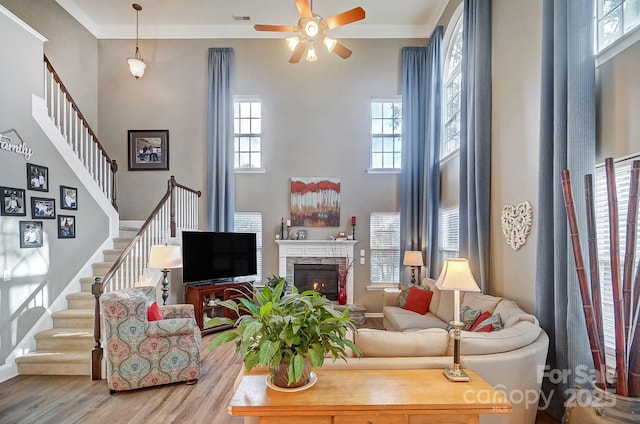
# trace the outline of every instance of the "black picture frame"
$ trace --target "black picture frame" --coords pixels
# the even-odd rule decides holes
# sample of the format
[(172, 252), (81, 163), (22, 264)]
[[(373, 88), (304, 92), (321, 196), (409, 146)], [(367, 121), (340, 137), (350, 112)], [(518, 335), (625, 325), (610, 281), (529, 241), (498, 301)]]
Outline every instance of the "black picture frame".
[(43, 246), (43, 225), (42, 221), (19, 221), (20, 243), (20, 248), (38, 248)]
[(65, 215), (58, 215), (57, 219), (58, 225), (58, 238), (62, 239), (71, 238), (75, 238), (76, 234), (76, 223), (75, 216)]
[(128, 130), (128, 168), (130, 171), (139, 170), (169, 170), (169, 130)]
[(51, 198), (47, 198), (31, 197), (31, 215), (32, 219), (55, 219), (56, 215), (55, 210), (55, 199)]
[(25, 193), (24, 189), (1, 186), (0, 189), (0, 215), (5, 216), (26, 216)]
[(60, 185), (60, 208), (68, 210), (78, 210), (78, 205), (77, 188), (66, 186)]
[(44, 166), (28, 163), (27, 164), (27, 188), (30, 190), (48, 192), (49, 190), (49, 177), (48, 168)]

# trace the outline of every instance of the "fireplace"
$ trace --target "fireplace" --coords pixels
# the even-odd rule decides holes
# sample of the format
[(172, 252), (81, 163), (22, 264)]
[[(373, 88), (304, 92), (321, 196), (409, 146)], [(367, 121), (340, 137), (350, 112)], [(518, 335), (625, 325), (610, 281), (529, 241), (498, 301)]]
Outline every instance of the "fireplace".
[[(334, 268), (337, 263), (343, 270), (346, 265), (347, 258), (354, 259), (354, 247), (358, 241), (352, 240), (343, 241), (329, 240), (275, 240), (279, 247), (279, 275), (285, 278), (290, 285), (294, 283), (294, 266), (298, 264), (304, 264), (311, 265), (316, 264), (329, 265)], [(353, 267), (347, 276), (346, 282), (347, 304), (353, 303), (353, 296), (354, 276), (355, 270)]]
[(294, 264), (294, 284), (299, 292), (307, 290), (314, 290), (324, 295), (330, 300), (337, 301), (338, 287), (337, 265), (325, 264), (300, 264)]

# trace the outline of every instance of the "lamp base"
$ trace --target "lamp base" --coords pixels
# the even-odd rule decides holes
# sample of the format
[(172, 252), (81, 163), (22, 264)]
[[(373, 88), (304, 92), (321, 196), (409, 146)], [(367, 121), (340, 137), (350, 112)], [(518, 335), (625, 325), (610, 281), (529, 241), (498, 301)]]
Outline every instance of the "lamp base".
[(458, 370), (451, 368), (453, 369), (447, 369), (443, 370), (443, 374), (449, 381), (456, 382), (469, 382), (470, 378), (468, 374), (462, 370), (460, 369), (456, 369)]

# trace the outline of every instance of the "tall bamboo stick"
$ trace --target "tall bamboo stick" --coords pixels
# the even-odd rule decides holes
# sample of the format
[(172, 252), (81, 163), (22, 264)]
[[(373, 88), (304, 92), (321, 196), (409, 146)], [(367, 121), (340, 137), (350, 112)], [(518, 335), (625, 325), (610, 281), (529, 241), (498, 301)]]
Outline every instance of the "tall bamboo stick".
[(631, 331), (632, 339), (629, 350), (629, 363), (628, 388), (630, 397), (640, 397), (640, 321), (639, 316), (640, 306), (638, 306), (633, 314), (634, 318), (632, 322), (634, 328), (635, 326), (635, 331)]
[(597, 240), (597, 235), (593, 187), (593, 174), (588, 174), (584, 176), (585, 192), (585, 201), (587, 222), (588, 240), (589, 258), (591, 285), (591, 301), (597, 336), (598, 348), (600, 355), (600, 363), (604, 364), (606, 363), (604, 355), (605, 350), (604, 341), (604, 336), (601, 301), (600, 290), (600, 281), (598, 255)]
[(632, 277), (634, 264), (636, 239), (637, 224), (638, 197), (640, 173), (640, 162), (636, 168), (636, 161), (634, 161), (630, 174), (629, 195), (629, 200), (627, 218), (625, 258), (623, 274), (623, 284), (622, 288), (625, 324), (625, 336), (627, 349), (626, 356), (629, 357), (629, 348), (631, 344), (631, 338), (632, 302)]
[(620, 283), (619, 233), (618, 222), (618, 209), (614, 166), (612, 157), (605, 159), (605, 168), (608, 198), (609, 220), (611, 271), (615, 333), (616, 381), (616, 394), (623, 396), (628, 396), (626, 351), (625, 346), (624, 315), (624, 307), (622, 303), (622, 293)]
[(596, 373), (596, 385), (600, 388), (606, 390), (605, 365), (601, 359), (604, 355), (599, 351), (598, 340), (599, 340), (594, 319), (589, 290), (589, 285), (587, 280), (581, 248), (574, 202), (572, 193), (570, 177), (568, 170), (563, 170), (561, 174), (564, 199), (574, 256), (576, 270), (579, 284), (586, 326), (593, 360)]

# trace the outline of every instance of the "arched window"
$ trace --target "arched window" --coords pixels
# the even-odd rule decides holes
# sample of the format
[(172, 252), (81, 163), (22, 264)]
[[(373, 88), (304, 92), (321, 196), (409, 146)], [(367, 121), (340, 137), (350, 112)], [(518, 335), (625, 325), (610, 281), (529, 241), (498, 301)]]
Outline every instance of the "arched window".
[(462, 42), (463, 44), (462, 31), (462, 14), (463, 8), (461, 4), (452, 17), (450, 24), (445, 35), (444, 42), (446, 54), (444, 59), (443, 80), (442, 119), (441, 144), (440, 155), (441, 159), (445, 158), (458, 150), (460, 143), (460, 110), (461, 76)]

